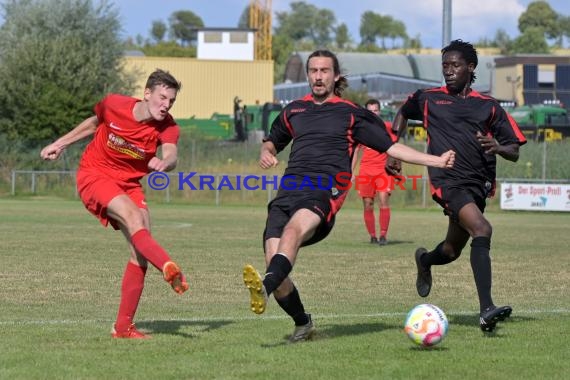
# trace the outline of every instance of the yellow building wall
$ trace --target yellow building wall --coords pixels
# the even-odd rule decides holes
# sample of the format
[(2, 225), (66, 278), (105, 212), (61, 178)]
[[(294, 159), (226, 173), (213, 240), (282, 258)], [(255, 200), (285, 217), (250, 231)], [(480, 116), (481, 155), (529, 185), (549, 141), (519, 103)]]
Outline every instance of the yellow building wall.
[[(517, 65), (495, 68), (495, 79), (493, 87), (493, 97), (503, 100), (510, 100), (514, 101), (519, 105), (524, 105), (523, 82), (523, 73), (524, 65), (518, 63)], [(538, 64), (538, 70), (542, 72), (555, 72), (557, 66), (553, 64)]]
[(157, 68), (168, 71), (182, 83), (182, 88), (171, 111), (174, 118), (183, 119), (194, 117), (199, 118), (209, 118), (213, 113), (226, 114), (233, 114), (233, 99), (237, 96), (242, 100), (242, 104), (251, 104), (273, 102), (273, 61), (237, 61), (199, 60), (191, 58), (127, 56), (124, 65), (126, 71), (135, 74), (137, 81), (137, 88), (133, 96), (142, 98), (145, 83), (149, 75)]
[(520, 105), (523, 99), (522, 92), (522, 80), (523, 76), (522, 65), (513, 65), (515, 66), (497, 67), (495, 69), (495, 73), (492, 93), (495, 98), (503, 100), (515, 101)]

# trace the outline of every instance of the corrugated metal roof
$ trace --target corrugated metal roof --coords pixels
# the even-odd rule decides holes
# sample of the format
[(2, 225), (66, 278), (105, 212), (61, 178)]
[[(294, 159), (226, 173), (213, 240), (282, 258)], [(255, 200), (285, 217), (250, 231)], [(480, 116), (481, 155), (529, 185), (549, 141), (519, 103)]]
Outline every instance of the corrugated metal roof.
[[(345, 75), (352, 76), (381, 73), (426, 81), (442, 82), (443, 78), (441, 70), (441, 54), (394, 54), (341, 52), (337, 54), (341, 68), (341, 72)], [(479, 62), (475, 72), (477, 77), (473, 87), (479, 91), (489, 91), (491, 86), (491, 77), (494, 65), (494, 59), (500, 56), (490, 56), (478, 55)], [(298, 52), (291, 56), (286, 66), (286, 82), (293, 83), (306, 81), (305, 63), (312, 52)]]
[[(405, 55), (383, 54), (369, 53), (342, 52), (337, 54), (342, 74), (351, 76), (361, 74), (378, 73), (382, 73), (409, 77), (413, 77), (413, 72), (410, 63)], [(293, 82), (300, 81), (306, 80), (305, 67), (305, 63), (312, 52), (299, 52), (295, 54), (297, 57), (290, 57), (296, 60), (295, 64), (302, 72), (295, 78), (286, 78)], [(299, 59), (303, 64), (299, 68)], [(296, 78), (303, 78), (302, 80), (297, 80)]]

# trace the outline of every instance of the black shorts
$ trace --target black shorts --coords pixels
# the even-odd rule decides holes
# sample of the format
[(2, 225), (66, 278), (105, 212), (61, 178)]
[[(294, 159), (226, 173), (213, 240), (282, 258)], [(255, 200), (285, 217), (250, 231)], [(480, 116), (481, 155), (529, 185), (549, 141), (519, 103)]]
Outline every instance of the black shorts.
[(280, 190), (276, 198), (268, 204), (268, 215), (265, 230), (263, 234), (263, 242), (270, 238), (281, 238), (282, 233), (285, 226), (289, 221), (295, 212), (301, 209), (307, 209), (312, 211), (320, 217), (321, 221), (314, 234), (309, 240), (303, 242), (301, 246), (306, 246), (314, 244), (324, 239), (329, 234), (333, 227), (335, 222), (335, 216), (347, 195), (347, 192), (340, 192), (336, 189), (330, 190), (324, 190), (319, 189), (308, 191)]
[(458, 186), (456, 185), (438, 188), (432, 195), (432, 197), (444, 210), (444, 214), (448, 216), (454, 221), (459, 222), (458, 217), (459, 212), (467, 203), (475, 203), (481, 212), (484, 212), (486, 205), (486, 199), (491, 191), (491, 187), (484, 184), (478, 185), (472, 184)]

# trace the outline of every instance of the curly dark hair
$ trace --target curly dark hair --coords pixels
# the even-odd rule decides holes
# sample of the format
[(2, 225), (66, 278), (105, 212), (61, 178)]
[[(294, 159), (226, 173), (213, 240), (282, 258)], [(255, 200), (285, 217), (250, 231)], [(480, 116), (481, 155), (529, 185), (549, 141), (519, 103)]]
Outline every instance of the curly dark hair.
[[(471, 43), (462, 41), (461, 39), (457, 39), (452, 41), (446, 46), (441, 50), (442, 56), (446, 53), (451, 51), (455, 51), (460, 53), (462, 57), (466, 62), (468, 64), (472, 63), (476, 68), (478, 64), (478, 60), (477, 51)], [(475, 82), (476, 76), (474, 71), (471, 75), (471, 83)]]

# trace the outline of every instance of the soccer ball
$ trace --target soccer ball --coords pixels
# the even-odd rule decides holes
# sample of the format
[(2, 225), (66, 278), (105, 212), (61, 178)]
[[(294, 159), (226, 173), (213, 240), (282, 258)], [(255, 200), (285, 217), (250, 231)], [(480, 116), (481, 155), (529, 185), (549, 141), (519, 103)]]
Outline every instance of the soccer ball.
[(446, 335), (448, 330), (448, 321), (446, 316), (442, 310), (436, 306), (431, 304), (420, 304), (411, 309), (407, 315), (404, 329), (409, 338), (415, 343), (423, 347), (428, 347), (433, 346), (441, 342)]

